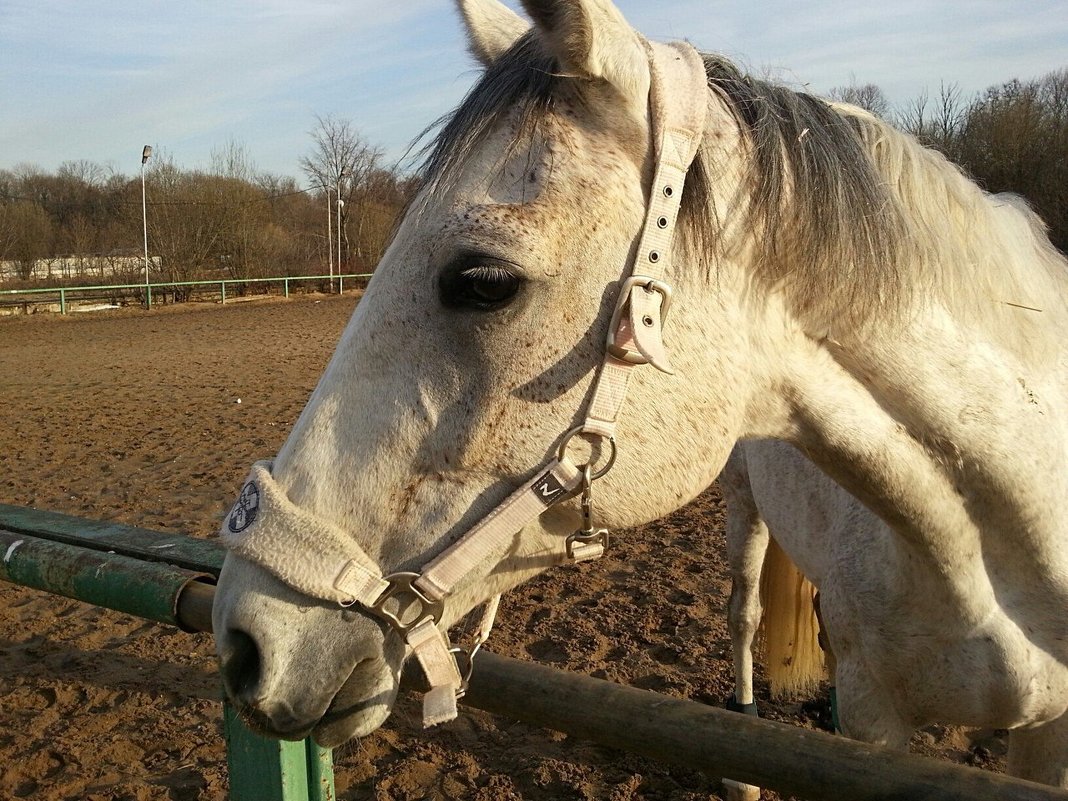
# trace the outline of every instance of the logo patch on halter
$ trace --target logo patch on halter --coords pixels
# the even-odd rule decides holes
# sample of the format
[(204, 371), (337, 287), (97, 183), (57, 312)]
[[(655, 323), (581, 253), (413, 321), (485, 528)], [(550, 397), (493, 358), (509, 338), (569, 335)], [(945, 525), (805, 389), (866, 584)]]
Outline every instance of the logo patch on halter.
[(234, 533), (240, 533), (252, 525), (256, 518), (258, 510), (260, 495), (255, 482), (249, 481), (244, 486), (229, 516), (228, 525), (229, 530)]
[(551, 505), (559, 496), (565, 493), (566, 489), (560, 482), (551, 472), (547, 472), (536, 481), (533, 486), (533, 491), (540, 501), (547, 507)]

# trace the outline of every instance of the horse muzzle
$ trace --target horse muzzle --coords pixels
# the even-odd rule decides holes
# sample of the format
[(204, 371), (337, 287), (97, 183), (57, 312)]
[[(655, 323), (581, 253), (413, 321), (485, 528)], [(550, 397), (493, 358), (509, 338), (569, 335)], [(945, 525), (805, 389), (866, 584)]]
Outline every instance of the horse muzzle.
[(386, 634), (381, 624), (366, 615), (299, 595), (257, 566), (228, 555), (221, 577), (212, 616), (222, 678), (227, 696), (249, 728), (274, 738), (296, 740), (312, 735), (320, 744), (334, 746), (352, 737), (371, 733), (387, 719), (396, 696), (404, 653), (403, 642)]

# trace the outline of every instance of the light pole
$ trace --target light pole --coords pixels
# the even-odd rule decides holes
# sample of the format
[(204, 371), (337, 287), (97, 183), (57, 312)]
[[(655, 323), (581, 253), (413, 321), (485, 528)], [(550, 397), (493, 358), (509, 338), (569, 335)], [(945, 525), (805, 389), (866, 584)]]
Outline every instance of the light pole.
[(330, 282), (330, 287), (331, 293), (333, 286), (333, 244), (331, 227), (332, 223), (332, 212), (328, 187), (323, 180), (323, 187), (327, 202), (327, 214), (328, 240), (327, 244)]
[(152, 147), (149, 145), (144, 145), (142, 153), (141, 171), (142, 183), (143, 229), (144, 239), (145, 278), (146, 294), (146, 308), (151, 308), (151, 294), (149, 274), (149, 261), (147, 231), (147, 208), (145, 184), (145, 166), (152, 154)]
[(341, 168), (338, 173), (336, 186), (337, 196), (337, 224), (338, 246), (338, 257), (337, 261), (339, 281), (339, 294), (343, 289), (342, 269), (342, 210), (344, 203), (341, 197), (341, 181), (345, 174), (344, 168)]

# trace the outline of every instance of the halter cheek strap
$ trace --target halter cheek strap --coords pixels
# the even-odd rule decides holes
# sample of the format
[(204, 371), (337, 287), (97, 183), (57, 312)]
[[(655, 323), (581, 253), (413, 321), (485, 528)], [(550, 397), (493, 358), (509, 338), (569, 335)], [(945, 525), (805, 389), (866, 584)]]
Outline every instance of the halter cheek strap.
[[(442, 620), (445, 600), (472, 574), (498, 563), (506, 554), (516, 533), (539, 517), (549, 507), (582, 489), (586, 527), (559, 544), (556, 562), (583, 561), (603, 555), (607, 533), (592, 528), (590, 485), (607, 471), (615, 457), (615, 432), (633, 368), (648, 364), (668, 374), (672, 369), (661, 331), (672, 300), (672, 287), (665, 282), (686, 173), (697, 152), (709, 101), (702, 57), (688, 43), (646, 44), (651, 69), (650, 114), (657, 163), (636, 258), (625, 266), (606, 344), (606, 352), (582, 425), (562, 437), (557, 457), (534, 472), (534, 476), (417, 573), (394, 573), (387, 576), (350, 533), (292, 503), (271, 474), (271, 462), (256, 462), (234, 508), (222, 526), (222, 541), (233, 554), (261, 565), (291, 587), (305, 595), (346, 606), (357, 604), (399, 632), (425, 671), (431, 690), (424, 697), (424, 725), (431, 725), (453, 719), (467, 678), (460, 675)], [(579, 469), (567, 457), (567, 444), (576, 435), (603, 438), (611, 447), (609, 463), (594, 475), (590, 466)], [(492, 598), (475, 643), (466, 653), (468, 661), (488, 634), (497, 602)]]

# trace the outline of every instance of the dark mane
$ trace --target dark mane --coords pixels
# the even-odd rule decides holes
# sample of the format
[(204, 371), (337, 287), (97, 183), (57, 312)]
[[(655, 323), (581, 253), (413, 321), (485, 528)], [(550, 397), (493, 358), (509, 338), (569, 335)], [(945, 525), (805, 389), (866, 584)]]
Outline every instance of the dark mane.
[[(756, 278), (786, 290), (802, 310), (830, 305), (838, 307), (837, 314), (857, 312), (860, 316), (902, 294), (894, 267), (907, 240), (908, 227), (897, 201), (873, 161), (863, 134), (865, 119), (843, 114), (820, 99), (747, 76), (725, 58), (708, 54), (704, 58), (710, 88), (727, 102), (748, 145), (749, 155), (743, 189), (744, 230), (731, 220), (732, 231), (748, 230), (757, 252)], [(440, 121), (440, 131), (424, 151), (420, 175), (432, 187), (448, 186), (486, 136), (513, 113), (519, 120), (513, 148), (526, 147), (540, 120), (552, 111), (557, 88), (565, 80), (534, 34), (529, 32), (483, 74), (455, 111)], [(686, 237), (710, 272), (722, 250), (722, 211), (712, 206), (713, 190), (723, 165), (715, 164), (709, 150), (701, 151), (688, 179), (682, 212)]]
[[(723, 57), (705, 54), (704, 61), (710, 87), (729, 104), (750, 149), (741, 207), (747, 210), (745, 225), (751, 229), (757, 257), (755, 267), (757, 279), (784, 287), (801, 312), (829, 306), (832, 314), (856, 316), (899, 305), (907, 293), (896, 268), (909, 245), (909, 223), (896, 195), (874, 159), (870, 139), (878, 139), (887, 126), (873, 118), (842, 113), (822, 99), (748, 76)], [(703, 244), (699, 252), (716, 254), (715, 243), (707, 240), (716, 234), (717, 209), (708, 207), (719, 167), (702, 153), (687, 181), (690, 204), (686, 209), (692, 237)]]

